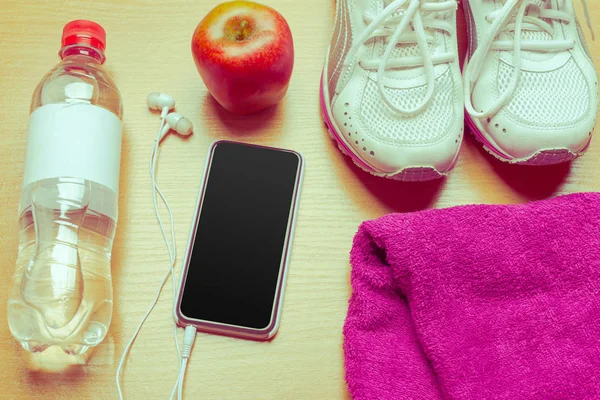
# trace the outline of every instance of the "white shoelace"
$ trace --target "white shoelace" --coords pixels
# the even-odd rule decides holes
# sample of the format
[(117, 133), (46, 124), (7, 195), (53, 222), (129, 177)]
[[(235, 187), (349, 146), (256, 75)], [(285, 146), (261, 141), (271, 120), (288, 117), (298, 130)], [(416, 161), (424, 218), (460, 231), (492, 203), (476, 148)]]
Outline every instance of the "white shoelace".
[[(522, 40), (521, 36), (522, 30), (535, 31), (544, 31), (554, 38), (554, 28), (543, 19), (561, 21), (568, 24), (574, 22), (572, 14), (561, 10), (565, 5), (565, 0), (558, 0), (558, 9), (546, 8), (547, 0), (507, 0), (503, 7), (487, 15), (485, 19), (492, 23), (488, 33), (479, 44), (463, 74), (465, 105), (466, 110), (472, 117), (482, 119), (491, 117), (500, 111), (512, 98), (518, 86), (522, 72), (521, 51), (544, 52), (558, 52), (570, 50), (575, 46), (575, 41), (554, 39), (550, 40)], [(513, 50), (513, 66), (514, 72), (508, 87), (495, 103), (486, 111), (476, 111), (472, 102), (472, 89), (479, 76), (487, 54), (491, 51), (510, 51)], [(582, 0), (586, 21), (593, 37), (595, 36), (587, 0)], [(514, 31), (514, 39), (510, 40), (495, 40), (498, 35)]]
[[(367, 70), (377, 70), (377, 81), (379, 94), (388, 107), (399, 114), (406, 117), (412, 116), (421, 112), (427, 107), (433, 95), (435, 87), (435, 78), (434, 65), (456, 61), (457, 55), (453, 51), (432, 55), (428, 44), (434, 41), (434, 36), (425, 29), (442, 31), (450, 34), (454, 27), (448, 22), (440, 18), (440, 13), (457, 9), (457, 0), (452, 0), (441, 2), (429, 2), (425, 0), (394, 0), (378, 15), (364, 13), (364, 21), (368, 25), (349, 51), (345, 67), (351, 68), (362, 45), (368, 40), (379, 37), (385, 38), (387, 45), (384, 55), (381, 59), (358, 61), (359, 66)], [(385, 92), (384, 79), (386, 69), (394, 68), (407, 68), (424, 66), (427, 87), (427, 91), (420, 104), (411, 109), (403, 109), (396, 106)], [(420, 52), (420, 56), (397, 58), (391, 58), (392, 51), (400, 43), (418, 45)], [(392, 15), (403, 6), (407, 6), (403, 13), (399, 15)], [(423, 17), (422, 13), (430, 13)], [(411, 24), (413, 29), (408, 29)]]

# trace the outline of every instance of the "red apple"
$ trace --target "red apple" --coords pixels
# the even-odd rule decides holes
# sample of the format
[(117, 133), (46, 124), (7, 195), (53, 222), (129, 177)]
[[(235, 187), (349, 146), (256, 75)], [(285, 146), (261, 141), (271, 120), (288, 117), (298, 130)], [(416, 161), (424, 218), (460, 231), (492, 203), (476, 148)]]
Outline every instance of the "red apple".
[(198, 70), (207, 88), (218, 103), (231, 112), (245, 114), (258, 111), (278, 103), (286, 93), (293, 68), (294, 56), (293, 42), (290, 28), (281, 14), (267, 6), (249, 1), (230, 1), (218, 5), (206, 15), (196, 28), (191, 43), (193, 56)]

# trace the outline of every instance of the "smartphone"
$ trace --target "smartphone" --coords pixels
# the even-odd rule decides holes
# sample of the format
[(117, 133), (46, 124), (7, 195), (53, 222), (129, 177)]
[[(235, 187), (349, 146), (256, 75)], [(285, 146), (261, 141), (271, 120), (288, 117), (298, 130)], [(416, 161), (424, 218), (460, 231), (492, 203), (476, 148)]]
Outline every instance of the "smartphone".
[(219, 140), (211, 145), (183, 264), (178, 300), (175, 307), (175, 315), (179, 326), (193, 325), (200, 331), (248, 339), (270, 340), (278, 330), (283, 296), (305, 162), (301, 154), (290, 150)]

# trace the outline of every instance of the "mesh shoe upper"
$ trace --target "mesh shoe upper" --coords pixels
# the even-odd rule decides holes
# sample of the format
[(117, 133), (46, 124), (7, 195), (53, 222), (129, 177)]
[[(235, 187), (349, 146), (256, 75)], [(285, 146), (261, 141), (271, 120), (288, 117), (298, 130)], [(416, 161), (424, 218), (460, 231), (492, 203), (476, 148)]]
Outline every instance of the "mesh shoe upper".
[[(453, 81), (450, 72), (446, 70), (436, 81), (436, 90), (427, 109), (411, 118), (405, 118), (398, 122), (398, 116), (382, 102), (377, 91), (376, 83), (372, 80), (366, 81), (364, 93), (359, 108), (360, 119), (368, 130), (372, 137), (377, 138), (383, 142), (395, 145), (424, 145), (437, 142), (448, 134), (453, 125), (457, 122), (454, 107), (456, 100), (454, 87), (461, 84)], [(405, 108), (411, 108), (417, 100), (424, 97), (426, 88), (422, 85), (405, 89), (401, 88), (385, 88), (394, 103)]]
[[(559, 0), (554, 4), (549, 1), (528, 2), (524, 0), (511, 0), (479, 1), (471, 0), (466, 5), (472, 56), (465, 68), (465, 101), (475, 124), (489, 142), (509, 159), (527, 159), (542, 151), (565, 149), (576, 155), (587, 147), (595, 123), (598, 105), (597, 75), (588, 54), (575, 17), (572, 0)], [(520, 49), (520, 56), (513, 50), (516, 43)], [(521, 35), (515, 33), (520, 23)], [(486, 44), (490, 44), (490, 49), (481, 49)], [(498, 32), (492, 31), (495, 26), (499, 27)], [(516, 86), (510, 86), (515, 78)], [(506, 12), (512, 6), (512, 12)]]
[[(505, 111), (523, 124), (541, 128), (567, 126), (574, 124), (582, 120), (590, 112), (590, 89), (583, 74), (573, 59), (569, 59), (561, 68), (539, 72), (523, 71), (518, 87), (512, 99), (505, 107)], [(513, 73), (512, 68), (505, 63), (499, 63), (496, 90), (497, 96), (507, 90)]]
[[(358, 156), (379, 171), (390, 174), (408, 167), (432, 166), (443, 173), (453, 164), (462, 139), (463, 121), (462, 87), (456, 49), (455, 8), (448, 8), (449, 1), (420, 1), (447, 7), (444, 11), (432, 12), (423, 7), (418, 9), (419, 17), (414, 17), (391, 50), (389, 63), (384, 66), (382, 92), (379, 87), (378, 68), (390, 43), (390, 36), (397, 27), (413, 1), (408, 1), (377, 26), (376, 31), (363, 42), (357, 44), (361, 35), (393, 1), (387, 0), (337, 0), (337, 15), (325, 72), (330, 111), (341, 134)], [(427, 104), (422, 110), (410, 115), (401, 115), (385, 103), (382, 93), (393, 106), (400, 109), (415, 109), (427, 97), (428, 85), (426, 68), (421, 61), (423, 51), (415, 39), (414, 18), (421, 18), (427, 37), (427, 54), (435, 63), (432, 69), (433, 91)], [(436, 18), (451, 28), (450, 32), (429, 27)], [(449, 55), (453, 57), (447, 62), (439, 62)], [(354, 45), (355, 55), (351, 50)]]

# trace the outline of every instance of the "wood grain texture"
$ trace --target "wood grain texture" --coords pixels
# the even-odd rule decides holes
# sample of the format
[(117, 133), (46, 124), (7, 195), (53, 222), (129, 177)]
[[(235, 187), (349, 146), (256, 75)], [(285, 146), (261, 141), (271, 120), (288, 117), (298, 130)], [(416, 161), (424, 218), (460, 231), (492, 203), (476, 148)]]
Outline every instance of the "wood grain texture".
[[(600, 190), (600, 147), (594, 142), (586, 156), (570, 164), (536, 169), (502, 164), (486, 154), (467, 136), (456, 170), (447, 180), (428, 183), (409, 184), (377, 179), (359, 170), (334, 147), (323, 126), (318, 105), (318, 83), (333, 24), (333, 0), (269, 0), (288, 20), (295, 38), (296, 64), (288, 95), (278, 107), (250, 117), (235, 117), (221, 110), (209, 96), (195, 68), (190, 51), (190, 37), (198, 22), (218, 1), (171, 0), (36, 1), (1, 0), (0, 21), (0, 107), (2, 111), (0, 159), (0, 261), (5, 284), (0, 288), (0, 369), (0, 398), (116, 399), (114, 375), (121, 352), (153, 296), (168, 259), (152, 209), (150, 178), (146, 167), (159, 118), (146, 109), (145, 98), (150, 91), (164, 91), (177, 98), (177, 110), (195, 123), (196, 132), (188, 141), (169, 136), (162, 147), (158, 179), (175, 212), (179, 255), (184, 251), (208, 146), (216, 137), (292, 148), (305, 154), (307, 166), (279, 335), (271, 343), (258, 343), (200, 334), (187, 373), (186, 394), (191, 399), (347, 399), (343, 365), (342, 328), (350, 292), (348, 255), (354, 233), (361, 222), (389, 213), (473, 203), (519, 203), (565, 193)], [(56, 63), (61, 29), (70, 19), (96, 19), (108, 32), (107, 66), (122, 92), (125, 107), (120, 212), (113, 262), (115, 309), (109, 336), (88, 360), (70, 360), (75, 364), (64, 370), (56, 355), (30, 358), (10, 336), (5, 311), (17, 247), (17, 212), (25, 153), (30, 95), (41, 77)], [(173, 340), (171, 294), (169, 286), (137, 341), (123, 377), (127, 399), (168, 399), (178, 368)], [(599, 28), (600, 2), (590, 1), (593, 16)], [(590, 43), (596, 64), (600, 66), (600, 43)]]

